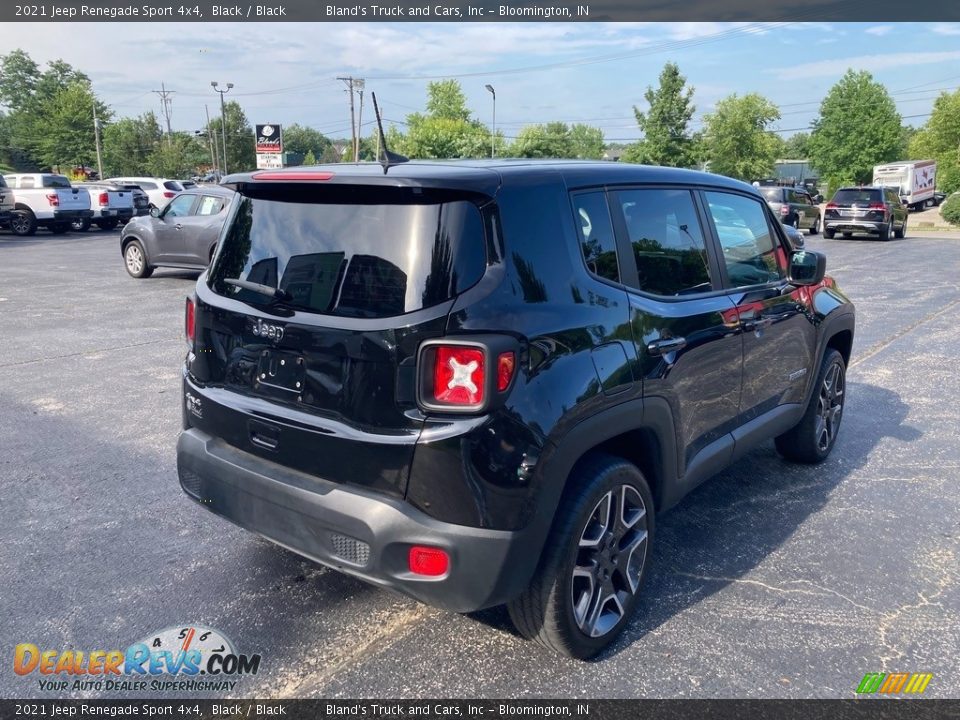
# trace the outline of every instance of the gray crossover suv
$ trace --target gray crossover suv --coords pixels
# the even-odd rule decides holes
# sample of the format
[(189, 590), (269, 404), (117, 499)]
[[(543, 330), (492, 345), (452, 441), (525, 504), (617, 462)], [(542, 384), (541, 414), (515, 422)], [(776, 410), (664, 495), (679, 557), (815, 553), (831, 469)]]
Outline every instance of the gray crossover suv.
[(149, 215), (135, 218), (126, 224), (121, 233), (121, 250), (127, 272), (135, 278), (148, 278), (157, 266), (196, 269), (205, 269), (213, 256), (219, 236), (235, 193), (229, 189), (217, 186), (206, 186), (191, 189), (178, 194), (162, 210), (152, 209)]
[(764, 197), (770, 207), (784, 225), (791, 226), (799, 230), (808, 229), (812, 235), (818, 234), (821, 226), (821, 216), (819, 207), (814, 201), (811, 195), (803, 188), (772, 186), (763, 186), (758, 189)]

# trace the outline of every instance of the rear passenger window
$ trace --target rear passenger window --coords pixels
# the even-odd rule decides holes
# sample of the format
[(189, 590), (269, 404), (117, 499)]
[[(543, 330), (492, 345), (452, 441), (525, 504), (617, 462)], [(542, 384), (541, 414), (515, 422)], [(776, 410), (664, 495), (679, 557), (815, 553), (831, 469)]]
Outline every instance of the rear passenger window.
[(617, 193), (618, 211), (622, 213), (629, 240), (632, 246), (638, 273), (637, 281), (639, 290), (665, 296), (675, 296), (708, 291), (712, 289), (708, 268), (705, 242), (690, 192), (686, 190), (650, 189), (621, 191)]
[(579, 239), (584, 259), (590, 272), (600, 277), (616, 282), (620, 281), (615, 237), (604, 191), (575, 194), (573, 200), (580, 235)]
[(768, 283), (782, 278), (782, 271), (777, 259), (776, 246), (763, 205), (752, 199), (743, 196), (708, 191), (705, 195), (716, 227), (731, 286), (740, 287)]
[(202, 216), (217, 215), (223, 208), (224, 204), (221, 198), (210, 196), (203, 196), (196, 214)]

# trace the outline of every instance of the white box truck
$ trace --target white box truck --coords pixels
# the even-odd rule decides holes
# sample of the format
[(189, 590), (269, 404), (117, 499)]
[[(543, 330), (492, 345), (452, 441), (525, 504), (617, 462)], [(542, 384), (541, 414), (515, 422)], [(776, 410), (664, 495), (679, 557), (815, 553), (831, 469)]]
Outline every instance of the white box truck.
[(918, 210), (934, 204), (934, 194), (936, 183), (936, 162), (932, 160), (919, 160), (917, 161), (903, 161), (875, 166), (873, 173), (873, 185), (880, 187), (890, 187), (896, 189), (902, 201), (906, 203), (912, 210)]

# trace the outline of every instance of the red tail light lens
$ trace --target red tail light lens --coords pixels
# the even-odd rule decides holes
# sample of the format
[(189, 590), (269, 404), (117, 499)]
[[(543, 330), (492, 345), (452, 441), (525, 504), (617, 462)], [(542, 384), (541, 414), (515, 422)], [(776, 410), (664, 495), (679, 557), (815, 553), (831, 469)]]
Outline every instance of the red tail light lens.
[(48, 202), (51, 207), (59, 207), (59, 196), (55, 193), (45, 195)]
[(106, 192), (100, 192), (98, 200), (99, 205), (103, 206), (107, 206), (109, 204), (108, 193)]
[(886, 208), (884, 204), (882, 203), (876, 202), (869, 205), (869, 209), (874, 210), (885, 210)]
[(334, 178), (334, 173), (326, 171), (265, 171), (255, 173), (251, 176), (254, 180), (263, 181), (285, 181), (289, 182), (310, 181), (326, 181)]
[(164, 191), (163, 194), (164, 198), (171, 198), (175, 197), (176, 193), (172, 191)]
[(835, 209), (839, 206), (834, 202), (830, 202), (826, 204), (825, 208), (830, 209)]
[(185, 311), (185, 334), (188, 345), (193, 346), (195, 339), (195, 307), (193, 299), (189, 297), (186, 298)]
[(513, 376), (515, 368), (515, 354), (512, 352), (503, 352), (498, 356), (497, 381), (497, 388), (499, 392), (504, 392), (509, 386)]
[(433, 400), (439, 403), (464, 407), (479, 406), (483, 404), (485, 399), (485, 381), (486, 373), (484, 352), (481, 348), (450, 345), (442, 345), (435, 348)]
[(410, 572), (415, 574), (434, 577), (446, 574), (450, 566), (449, 556), (446, 551), (440, 548), (425, 546), (412, 546), (408, 555), (408, 565)]

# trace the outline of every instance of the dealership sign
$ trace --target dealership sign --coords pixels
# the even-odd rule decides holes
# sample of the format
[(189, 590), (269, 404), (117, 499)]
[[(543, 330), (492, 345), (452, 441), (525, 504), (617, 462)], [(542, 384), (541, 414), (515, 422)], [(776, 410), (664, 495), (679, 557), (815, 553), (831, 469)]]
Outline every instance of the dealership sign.
[(257, 161), (256, 165), (257, 169), (281, 169), (283, 166), (283, 155), (279, 153), (260, 153), (258, 152), (256, 156)]
[(283, 152), (281, 126), (278, 124), (259, 124), (255, 126), (256, 146), (256, 154), (279, 154)]

